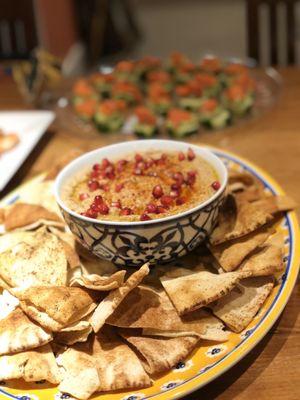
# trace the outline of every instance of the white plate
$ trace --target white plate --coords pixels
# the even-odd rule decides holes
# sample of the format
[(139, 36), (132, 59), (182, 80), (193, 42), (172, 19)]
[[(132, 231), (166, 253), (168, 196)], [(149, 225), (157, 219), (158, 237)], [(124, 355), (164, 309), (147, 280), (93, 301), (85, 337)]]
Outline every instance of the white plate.
[(0, 156), (0, 191), (2, 190), (17, 171), (21, 165), (36, 145), (43, 134), (54, 119), (55, 113), (48, 111), (10, 111), (8, 112), (0, 112), (0, 129), (3, 129), (5, 133), (15, 133), (19, 136), (20, 142), (16, 147)]

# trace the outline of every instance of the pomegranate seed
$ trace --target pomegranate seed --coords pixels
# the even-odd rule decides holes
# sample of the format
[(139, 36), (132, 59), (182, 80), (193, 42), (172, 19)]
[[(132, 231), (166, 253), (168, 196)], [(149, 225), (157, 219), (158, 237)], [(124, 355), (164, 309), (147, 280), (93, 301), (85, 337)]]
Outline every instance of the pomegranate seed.
[(98, 213), (90, 209), (88, 211), (87, 209), (86, 216), (90, 218), (96, 219), (98, 215)]
[(100, 185), (99, 187), (99, 182), (98, 182), (94, 180), (90, 180), (88, 183), (88, 186), (90, 191), (94, 191), (98, 189), (99, 189)]
[(181, 184), (177, 183), (175, 183), (171, 185), (171, 189), (176, 191), (180, 191), (181, 189)]
[(212, 187), (216, 192), (219, 188), (220, 190), (221, 185), (219, 181), (214, 181), (216, 182), (213, 182), (211, 186), (212, 186)]
[(93, 170), (90, 174), (90, 178), (93, 179), (94, 178), (98, 178), (100, 174), (99, 171), (95, 170)]
[(136, 162), (140, 162), (143, 161), (143, 157), (139, 154), (137, 153), (135, 156), (135, 158)]
[(100, 169), (101, 168), (99, 163), (97, 163), (93, 165), (92, 169), (95, 171), (99, 171)]
[(162, 185), (157, 185), (155, 186), (154, 187), (152, 193), (155, 198), (160, 198), (163, 194), (163, 190), (161, 186)]
[(120, 183), (116, 185), (115, 190), (117, 193), (121, 191), (124, 187), (124, 184), (122, 183)]
[(141, 162), (136, 163), (136, 167), (143, 170), (144, 168), (145, 170), (146, 165), (143, 161), (139, 161)]
[(173, 191), (170, 191), (169, 195), (171, 196), (169, 197), (175, 198), (179, 197), (179, 191), (175, 190), (171, 190)]
[(124, 170), (124, 166), (127, 164), (127, 160), (121, 159), (123, 160), (119, 160), (117, 163), (117, 170), (118, 172), (122, 172)]
[(109, 207), (104, 203), (98, 205), (98, 209), (100, 214), (104, 215), (109, 213)]
[(192, 176), (188, 176), (186, 180), (185, 179), (185, 183), (189, 186), (193, 186), (195, 182), (196, 178), (197, 177)]
[(173, 179), (177, 181), (176, 182), (180, 185), (184, 182), (184, 177), (182, 173), (180, 172), (176, 172), (175, 174), (174, 172)]
[(79, 196), (79, 200), (83, 201), (84, 200), (88, 198), (89, 198), (89, 194), (87, 193), (81, 193)]
[(134, 175), (143, 175), (143, 171), (139, 168), (135, 168), (134, 171)]
[(98, 205), (102, 203), (103, 203), (103, 199), (102, 196), (98, 195), (96, 197), (95, 195), (94, 202), (94, 203)]
[(103, 169), (107, 168), (111, 163), (110, 162), (107, 158), (103, 158), (105, 159), (102, 159), (101, 165)]
[(176, 199), (176, 205), (181, 205), (185, 203), (185, 199), (181, 197), (181, 198)]
[(116, 200), (118, 201), (113, 201), (111, 204), (111, 206), (117, 208), (121, 209), (121, 204), (120, 200)]
[(98, 205), (94, 203), (92, 203), (90, 207), (90, 211), (91, 210), (94, 212), (98, 213), (99, 212)]
[(189, 177), (196, 177), (197, 171), (191, 170), (193, 171), (188, 171), (187, 174)]
[(127, 207), (126, 207), (121, 210), (119, 215), (131, 215), (133, 213), (131, 209)]
[(107, 174), (106, 176), (109, 180), (113, 180), (115, 178), (115, 174), (113, 173), (109, 173), (111, 174)]
[(178, 154), (178, 160), (181, 161), (185, 160), (185, 156), (183, 152), (181, 150)]
[(157, 206), (157, 214), (164, 213), (168, 210), (165, 208), (166, 207), (161, 206)]
[(187, 156), (189, 161), (192, 161), (196, 156), (194, 152), (190, 147), (187, 152)]
[(149, 203), (146, 207), (145, 211), (149, 213), (157, 213), (157, 206), (155, 204)]
[(173, 198), (171, 196), (167, 195), (163, 195), (160, 200), (163, 206), (170, 206), (172, 204), (173, 200)]
[(167, 160), (167, 156), (164, 152), (161, 156), (161, 160), (167, 161), (165, 160)]
[(140, 216), (140, 220), (143, 221), (151, 220), (151, 217), (150, 216), (146, 214), (143, 214)]

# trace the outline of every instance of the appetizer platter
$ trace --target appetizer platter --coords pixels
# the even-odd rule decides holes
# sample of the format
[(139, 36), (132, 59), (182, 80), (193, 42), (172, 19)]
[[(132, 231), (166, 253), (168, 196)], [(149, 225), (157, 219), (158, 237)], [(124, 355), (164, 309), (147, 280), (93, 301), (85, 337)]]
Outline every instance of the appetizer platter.
[[(71, 232), (74, 228), (68, 219), (63, 220), (55, 200), (53, 179), (64, 163), (14, 191), (2, 201), (0, 212), (1, 223), (0, 250), (0, 284), (2, 288), (0, 324), (0, 391), (2, 398), (50, 399), (87, 398), (129, 400), (179, 398), (204, 385), (221, 374), (241, 359), (264, 337), (281, 313), (291, 293), (298, 273), (299, 259), (296, 249), (299, 244), (299, 230), (293, 202), (267, 173), (245, 160), (217, 149), (209, 149), (226, 164), (228, 179), (226, 195), (219, 206), (217, 225), (202, 242), (189, 250), (186, 255), (166, 264), (146, 263), (132, 268), (117, 266), (107, 259), (98, 258), (77, 242)], [(81, 216), (78, 212), (78, 217), (92, 224), (102, 223), (96, 215)], [(132, 222), (151, 226), (161, 219)], [(175, 217), (166, 213), (161, 222)], [(81, 236), (81, 243), (87, 247), (87, 239)], [(182, 153), (188, 156), (187, 144)], [(174, 244), (175, 239), (169, 235), (169, 242)], [(58, 177), (55, 186), (64, 181)], [(63, 170), (71, 171), (72, 163)], [(92, 189), (88, 194), (93, 198), (95, 193)], [(220, 182), (226, 178), (219, 175)]]
[(54, 113), (50, 111), (9, 111), (7, 112), (0, 112), (0, 170), (6, 172), (1, 174), (0, 179), (0, 191), (1, 191), (17, 171), (18, 169), (34, 148), (48, 127), (54, 119)]
[(118, 132), (131, 133), (139, 137), (148, 138), (160, 134), (180, 138), (205, 130), (221, 129), (258, 114), (265, 108), (269, 107), (276, 99), (278, 88), (278, 77), (268, 71), (256, 71), (239, 62), (227, 60), (222, 60), (216, 57), (205, 57), (199, 62), (193, 62), (181, 53), (172, 53), (167, 60), (163, 61), (154, 57), (147, 57), (134, 61), (121, 61), (107, 73), (97, 72), (85, 78), (78, 79), (73, 86), (71, 95), (69, 99), (71, 106), (57, 112), (62, 113), (60, 121), (63, 125), (63, 115), (74, 116), (67, 124), (87, 131), (105, 133)]

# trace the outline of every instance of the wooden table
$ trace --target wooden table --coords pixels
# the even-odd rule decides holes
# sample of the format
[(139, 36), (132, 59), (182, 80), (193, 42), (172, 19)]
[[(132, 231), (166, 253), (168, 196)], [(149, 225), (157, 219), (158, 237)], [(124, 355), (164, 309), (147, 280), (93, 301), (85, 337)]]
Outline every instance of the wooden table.
[[(262, 341), (240, 362), (221, 377), (195, 393), (186, 398), (196, 400), (205, 399), (221, 399), (296, 400), (300, 400), (300, 384), (299, 380), (300, 362), (300, 318), (298, 314), (299, 304), (299, 282), (280, 319)], [(222, 132), (203, 134), (190, 140), (195, 143), (208, 143), (236, 153), (254, 162), (269, 172), (300, 205), (300, 69), (285, 69), (279, 72), (283, 74), (284, 84), (282, 94), (276, 106), (260, 118)], [(22, 181), (50, 167), (55, 159), (74, 147), (86, 150), (96, 148), (121, 138), (103, 135), (90, 139), (63, 131), (49, 130), (44, 138), (17, 175), (9, 185), (5, 192), (10, 190)], [(0, 108), (7, 109), (25, 108), (17, 91), (10, 79), (1, 77), (0, 81), (1, 89)]]

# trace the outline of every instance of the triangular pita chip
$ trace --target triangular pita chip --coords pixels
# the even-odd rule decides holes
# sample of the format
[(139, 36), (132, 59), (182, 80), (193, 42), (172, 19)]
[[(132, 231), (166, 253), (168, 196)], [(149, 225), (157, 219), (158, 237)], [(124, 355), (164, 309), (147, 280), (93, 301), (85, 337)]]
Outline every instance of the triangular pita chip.
[(212, 233), (210, 237), (210, 242), (214, 245), (243, 236), (257, 229), (273, 219), (276, 213), (290, 210), (296, 207), (296, 203), (291, 199), (286, 196), (269, 196), (253, 202), (249, 202), (242, 199), (237, 199), (236, 197), (229, 195), (223, 207), (220, 212), (218, 225)]
[(0, 277), (12, 287), (26, 287), (34, 285), (65, 285), (67, 278), (67, 262), (64, 251), (60, 242), (55, 236), (43, 229), (34, 232), (34, 235), (30, 235), (31, 239), (30, 243), (23, 241), (17, 244), (12, 248), (5, 251), (0, 254)]
[(57, 357), (57, 364), (62, 367), (62, 379), (58, 388), (61, 392), (69, 394), (79, 399), (87, 399), (95, 392), (99, 389), (101, 383), (94, 358), (89, 354), (87, 346), (81, 347), (74, 345), (77, 347), (71, 347)]
[[(27, 312), (29, 307), (34, 308), (41, 313), (46, 313), (48, 317), (59, 323), (63, 327), (81, 319), (86, 315), (91, 313), (96, 306), (95, 299), (88, 291), (81, 288), (69, 287), (47, 287), (40, 286), (24, 289), (11, 289), (11, 293), (21, 301), (21, 306), (25, 304), (24, 311)], [(47, 323), (47, 320), (42, 319), (32, 314), (28, 314), (43, 326), (50, 328)]]
[(241, 279), (247, 277), (247, 275), (239, 272), (231, 272), (220, 274), (216, 274), (206, 271), (201, 271), (193, 274), (172, 279), (161, 277), (160, 279), (163, 286), (179, 314), (182, 315), (207, 305), (225, 295), (231, 291)]
[(123, 389), (138, 388), (142, 388), (151, 386), (152, 382), (148, 375), (145, 372), (142, 365), (134, 351), (109, 329), (105, 329), (96, 335), (93, 342), (92, 354), (96, 361), (101, 384), (98, 391), (107, 391)]
[(225, 271), (229, 272), (235, 270), (240, 265), (244, 258), (259, 246), (265, 242), (272, 232), (272, 230), (268, 228), (264, 228), (253, 232), (240, 238), (213, 246), (209, 246), (210, 250), (221, 266)]
[(48, 229), (52, 233), (59, 238), (63, 246), (66, 256), (69, 265), (71, 269), (75, 268), (81, 264), (79, 256), (76, 250), (76, 241), (74, 235), (71, 233), (65, 231), (52, 226), (51, 225)]
[(143, 279), (149, 272), (149, 268), (148, 264), (144, 264), (140, 269), (132, 274), (123, 285), (116, 289), (110, 292), (98, 306), (95, 311), (91, 319), (91, 324), (93, 328), (94, 332), (98, 332), (99, 330), (104, 324), (106, 320), (114, 311), (123, 300), (129, 293), (133, 289), (140, 284)]
[(144, 330), (152, 330), (152, 334), (163, 336), (170, 336), (195, 335), (208, 340), (224, 341), (228, 339), (228, 333), (223, 331), (224, 325), (217, 319), (203, 310), (197, 310), (188, 314), (184, 317), (180, 317), (164, 290), (160, 292), (146, 287), (140, 286), (131, 291), (110, 317), (108, 318), (107, 323), (114, 326), (126, 328), (144, 328)]
[(49, 344), (47, 344), (36, 349), (15, 354), (0, 357), (0, 381), (6, 380), (23, 378), (25, 381), (30, 382), (45, 380), (53, 384), (58, 384), (60, 381), (60, 372), (55, 360), (53, 352)]
[(31, 184), (27, 186), (20, 192), (20, 196), (18, 201), (23, 203), (40, 205), (48, 210), (60, 215), (60, 211), (57, 203), (54, 196), (54, 181), (36, 181)]
[(234, 289), (233, 291), (218, 301), (212, 308), (213, 313), (226, 324), (229, 328), (235, 332), (240, 332), (246, 328), (252, 320), (259, 310), (272, 290), (274, 285), (274, 280), (270, 277), (260, 277), (256, 278), (250, 278), (243, 280), (239, 287)]
[(128, 329), (126, 330), (121, 329), (119, 332), (123, 338), (127, 340), (138, 352), (137, 354), (142, 356), (140, 358), (146, 372), (150, 374), (155, 374), (167, 371), (176, 365), (180, 361), (184, 360), (196, 346), (199, 340), (199, 338), (195, 336), (184, 336), (171, 338), (161, 337), (141, 336), (137, 330)]
[(92, 332), (92, 328), (89, 322), (87, 321), (80, 321), (72, 325), (62, 329), (54, 335), (54, 340), (58, 343), (70, 345), (72, 345), (79, 342), (85, 342), (88, 338), (91, 332)]
[(125, 270), (121, 270), (116, 272), (110, 276), (102, 276), (97, 274), (93, 274), (87, 275), (83, 274), (79, 276), (75, 276), (70, 279), (70, 286), (79, 286), (84, 287), (90, 289), (101, 291), (109, 291), (117, 288), (123, 285), (126, 272)]
[(0, 321), (0, 355), (14, 353), (38, 347), (47, 343), (52, 339), (52, 335), (44, 330), (33, 322), (29, 320), (27, 316), (23, 313), (21, 309), (18, 308), (13, 311), (5, 318)]
[[(6, 231), (10, 231), (19, 228), (23, 228), (35, 224), (40, 221), (46, 221), (51, 224), (53, 222), (57, 226), (64, 226), (62, 219), (55, 213), (46, 209), (42, 206), (38, 205), (22, 203), (15, 203), (14, 205), (10, 206), (7, 210), (5, 214), (5, 219), (4, 224)], [(34, 226), (42, 225), (40, 224)]]
[(257, 251), (252, 255), (248, 258), (246, 258), (240, 267), (239, 271), (249, 272), (253, 276), (264, 276), (273, 275), (278, 272), (282, 272), (284, 268), (283, 257), (283, 249), (275, 245), (269, 244), (266, 242), (263, 246), (259, 247)]
[(19, 300), (15, 297), (10, 294), (7, 290), (3, 290), (2, 294), (0, 296), (0, 320), (7, 317), (9, 314), (19, 306)]

